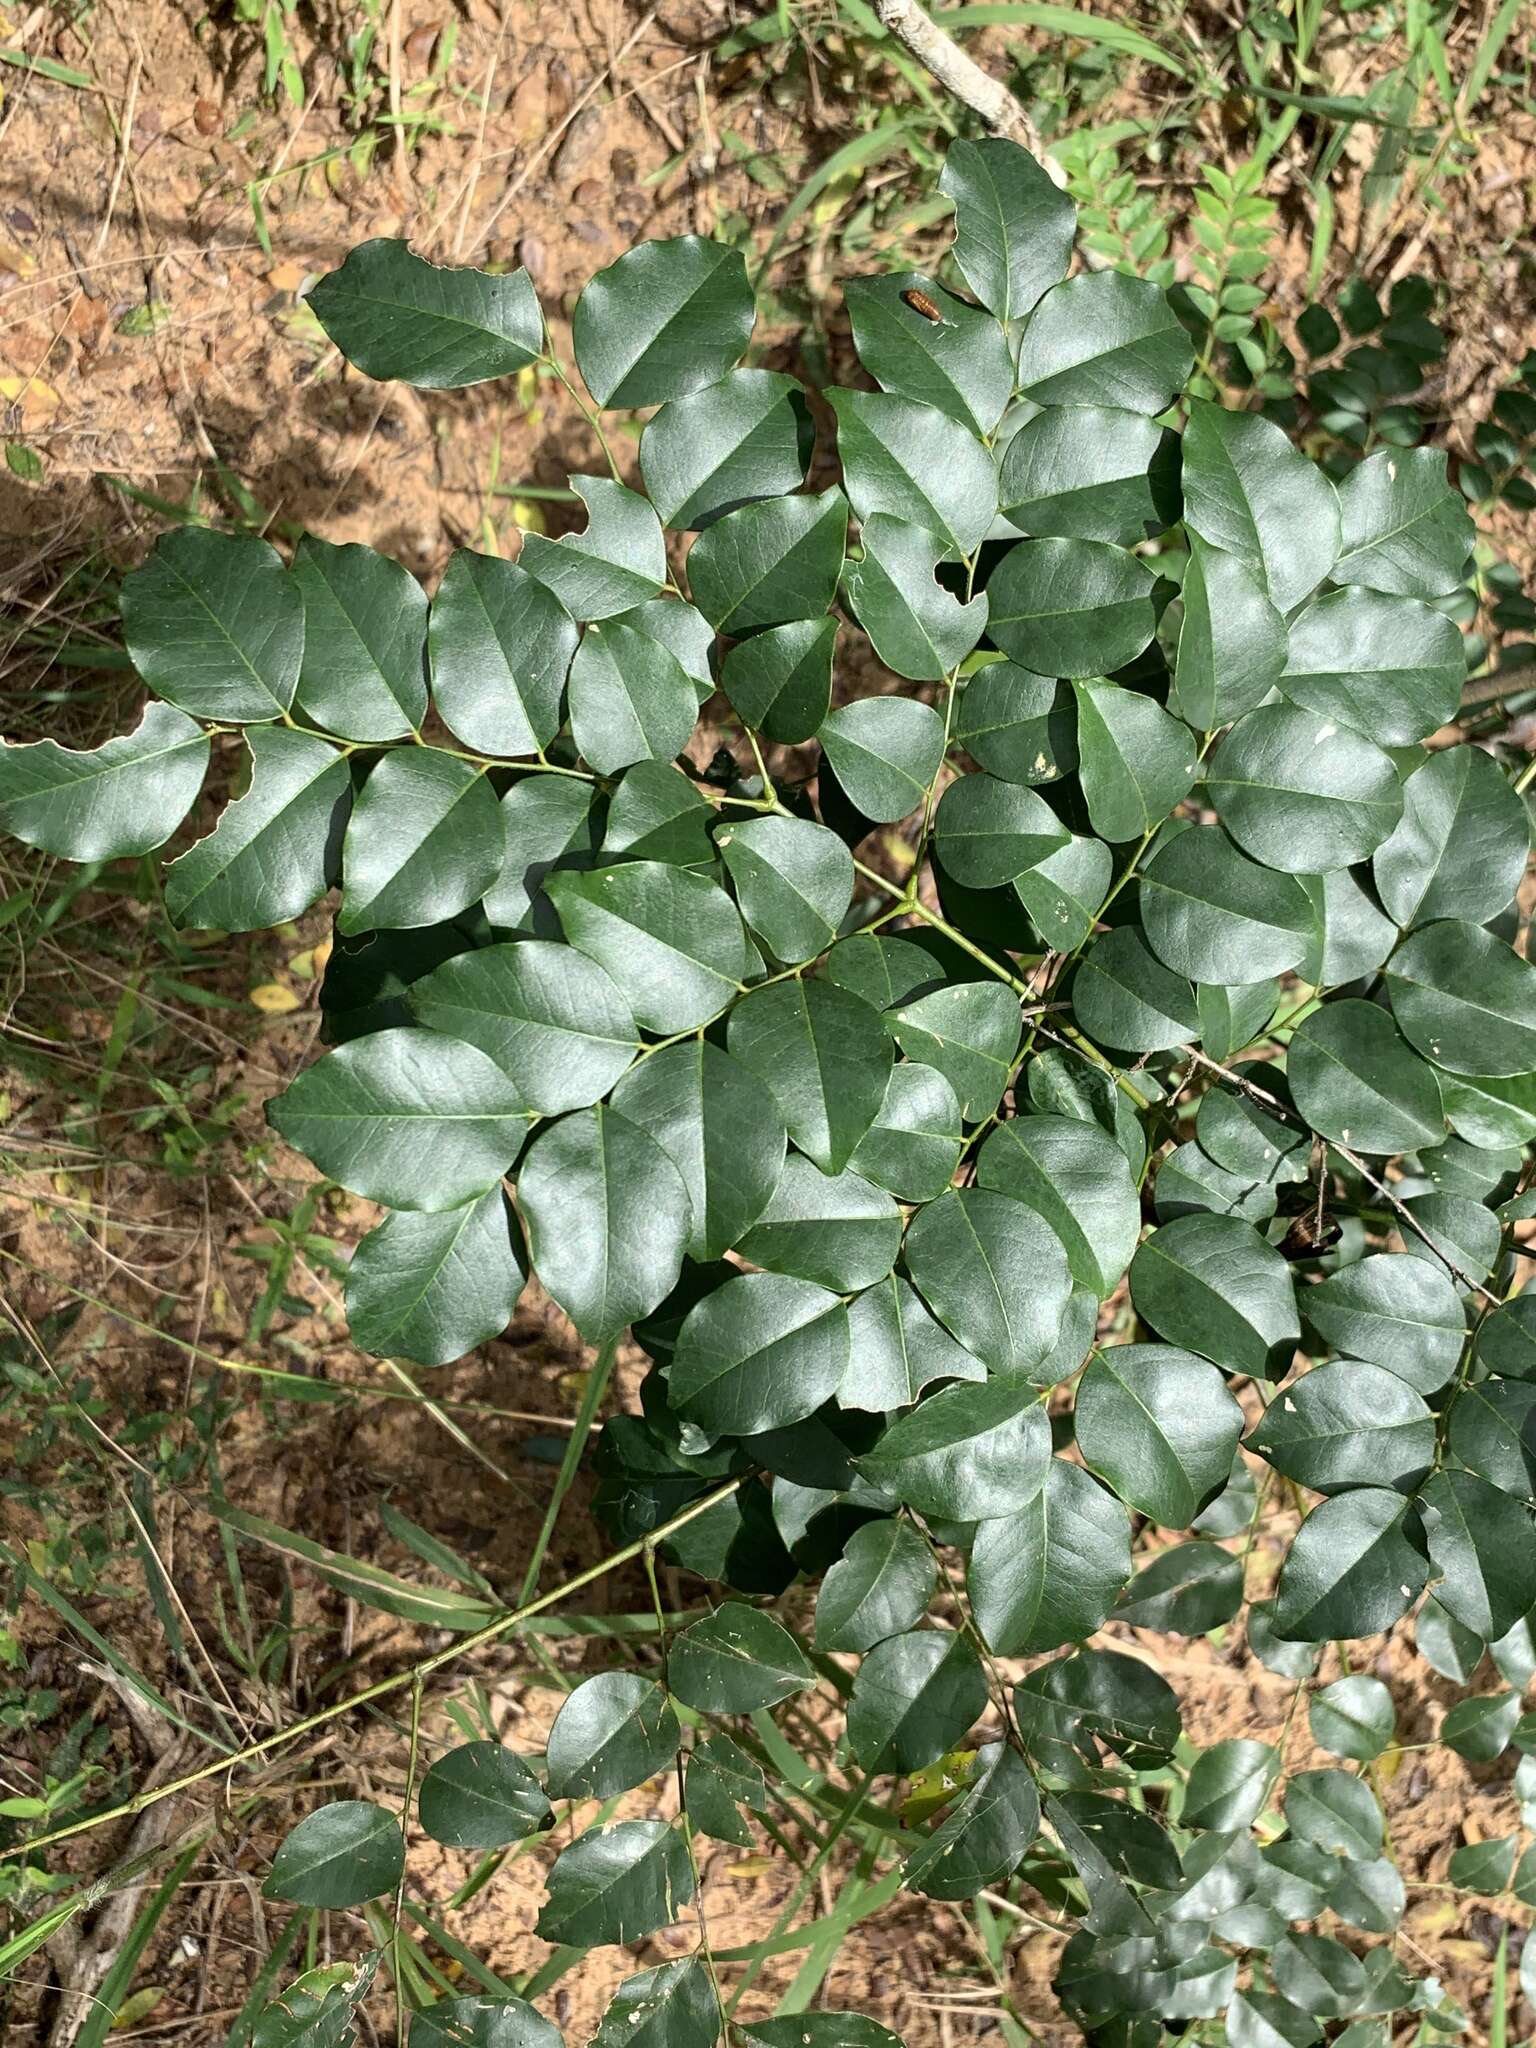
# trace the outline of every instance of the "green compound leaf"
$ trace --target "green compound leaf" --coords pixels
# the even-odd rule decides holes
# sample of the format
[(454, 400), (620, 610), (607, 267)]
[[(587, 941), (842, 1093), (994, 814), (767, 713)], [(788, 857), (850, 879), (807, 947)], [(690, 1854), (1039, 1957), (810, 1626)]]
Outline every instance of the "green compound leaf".
[(659, 1684), (635, 1672), (609, 1671), (583, 1681), (565, 1699), (549, 1732), (547, 1751), (549, 1790), (553, 1798), (583, 1796), (606, 1798), (622, 1793), (667, 1769), (680, 1746), (681, 1732), (675, 1713)]
[(1271, 1404), (1250, 1435), (1247, 1444), (1283, 1474), (1316, 1492), (1330, 1494), (1361, 1486), (1389, 1487), (1410, 1494), (1434, 1464), (1436, 1444), (1435, 1420), (1425, 1401), (1400, 1376), (1355, 1358), (1319, 1366), (1291, 1384)]
[[(1012, 396), (1013, 368), (1006, 337), (999, 322), (921, 274), (909, 271), (876, 278), (850, 279), (843, 288), (859, 360), (884, 390), (934, 408), (982, 436), (992, 433)], [(914, 293), (938, 310), (936, 320), (910, 302), (907, 294)]]
[(835, 488), (816, 496), (792, 496), (743, 507), (719, 520), (695, 540), (688, 556), (687, 571), (693, 602), (717, 630), (737, 638), (756, 629), (824, 615), (833, 601), (843, 568), (849, 502)]
[(840, 1173), (881, 1110), (894, 1051), (877, 1012), (860, 998), (828, 982), (790, 979), (753, 993), (733, 1009), (727, 1028), (728, 1051), (768, 1086), (793, 1142), (826, 1174)]
[(772, 1095), (757, 1076), (719, 1047), (699, 1038), (648, 1055), (622, 1080), (612, 1096), (612, 1107), (648, 1133), (670, 1157), (688, 1192), (691, 1216), (687, 1255), (700, 1262), (713, 1261), (738, 1242), (769, 1205), (785, 1164), (786, 1132)]
[(569, 483), (587, 508), (586, 530), (554, 540), (531, 532), (524, 533), (517, 565), (553, 593), (573, 619), (584, 621), (609, 619), (652, 601), (667, 575), (664, 537), (656, 511), (646, 499), (606, 477), (571, 475)]
[(721, 671), (721, 686), (742, 721), (777, 745), (797, 745), (814, 736), (828, 714), (838, 623), (833, 617), (788, 622), (739, 642), (726, 655)]
[(1425, 604), (1352, 586), (1332, 593), (1305, 608), (1290, 624), (1286, 665), (1277, 685), (1287, 699), (1351, 727), (1382, 745), (1406, 745), (1426, 738), (1454, 716), (1466, 675), (1466, 657), (1461, 634), (1452, 622)]
[(432, 1765), (421, 1781), (418, 1811), (422, 1827), (434, 1840), (455, 1848), (497, 1849), (542, 1830), (552, 1817), (549, 1801), (534, 1774), (516, 1753), (499, 1742), (485, 1740), (460, 1744)]
[(1074, 704), (1066, 685), (1031, 673), (1008, 661), (993, 661), (963, 685), (952, 715), (953, 743), (966, 749), (986, 771), (1007, 781), (1035, 784), (1054, 781), (1077, 765)]
[(161, 537), (146, 564), (123, 578), (122, 607), (125, 640), (132, 663), (154, 694), (194, 717), (229, 722), (262, 722), (283, 716), (293, 705), (303, 657), (306, 615), (299, 586), (273, 547), (255, 537), (226, 535), (198, 527), (181, 527)]
[(1371, 742), (1312, 711), (1292, 706), (1267, 706), (1241, 719), (1218, 745), (1206, 773), (1206, 790), (1233, 839), (1255, 860), (1284, 872), (1310, 874), (1343, 867), (1367, 859), (1391, 835), (1402, 813), (1403, 794), (1391, 759)]
[(851, 1170), (829, 1176), (797, 1152), (789, 1154), (769, 1201), (738, 1243), (743, 1257), (768, 1270), (800, 1277), (845, 1294), (875, 1284), (890, 1272), (901, 1245), (902, 1217), (893, 1199)]
[[(1423, 1528), (1416, 1507), (1396, 1491), (1371, 1486), (1327, 1498), (1306, 1517), (1282, 1566), (1273, 1612), (1273, 1631), (1284, 1640), (1314, 1642), (1371, 1635), (1393, 1626), (1421, 1592), (1430, 1573)], [(1300, 1781), (1292, 1780), (1292, 1798)]]
[(1083, 947), (1090, 938), (1110, 885), (1114, 860), (1107, 845), (1095, 838), (1073, 837), (1067, 845), (1015, 879), (1013, 885), (1045, 947), (1061, 950)]
[(1297, 967), (1305, 956), (1316, 918), (1306, 891), (1292, 877), (1248, 860), (1218, 826), (1195, 826), (1164, 841), (1142, 872), (1137, 907), (1146, 937), (1161, 960), (1177, 974), (1196, 982), (1231, 986), (1266, 981)]
[(1384, 1367), (1424, 1396), (1436, 1392), (1454, 1373), (1466, 1338), (1466, 1320), (1454, 1284), (1436, 1264), (1379, 1253), (1344, 1268), (1301, 1293), (1301, 1307), (1307, 1323), (1337, 1352)]
[(588, 1832), (562, 1851), (547, 1877), (547, 1896), (534, 1930), (540, 1939), (583, 1949), (610, 1944), (630, 1945), (678, 1919), (692, 1898), (695, 1886), (685, 1843), (679, 1832), (662, 1821), (621, 1821), (605, 1831)]
[(1168, 527), (1180, 514), (1177, 437), (1144, 415), (1114, 407), (1079, 405), (1046, 407), (1010, 440), (999, 472), (1003, 515), (1024, 533), (1132, 545)]
[(474, 765), (436, 748), (392, 751), (377, 762), (354, 802), (343, 843), (343, 896), (336, 927), (343, 934), (436, 925), (458, 916), (496, 884), (505, 856), (505, 836), (501, 813), (492, 785)]
[(346, 1279), (346, 1314), (354, 1343), (377, 1356), (403, 1357), (428, 1368), (450, 1363), (498, 1337), (508, 1327), (527, 1278), (521, 1241), (501, 1190), (493, 1187), (477, 1201), (438, 1214), (392, 1213), (362, 1239), (353, 1255)]
[(815, 1647), (822, 1652), (863, 1652), (889, 1637), (913, 1629), (926, 1613), (937, 1582), (937, 1567), (927, 1544), (908, 1521), (882, 1519), (861, 1525), (849, 1538), (840, 1560), (825, 1573), (815, 1604)]
[(375, 1804), (360, 1800), (337, 1800), (317, 1809), (292, 1828), (279, 1846), (263, 1889), (264, 1895), (304, 1906), (347, 1909), (395, 1890), (403, 1871), (405, 1847), (398, 1821)]
[(1460, 494), (1447, 483), (1445, 451), (1426, 447), (1382, 451), (1352, 467), (1338, 490), (1343, 539), (1335, 573), (1337, 581), (1358, 583), (1378, 591), (1423, 598), (1445, 595), (1460, 583), (1475, 538), (1472, 522)]
[(811, 1414), (836, 1392), (849, 1362), (848, 1314), (836, 1294), (806, 1281), (760, 1272), (733, 1276), (687, 1313), (669, 1374), (670, 1396), (678, 1411), (712, 1434), (750, 1435), (789, 1426)]
[(603, 1098), (639, 1050), (639, 1033), (624, 998), (603, 969), (571, 947), (530, 941), (484, 948), (452, 958), (413, 985), (407, 999), (413, 1015), (428, 1028), (479, 1047), (508, 1075), (529, 1109), (545, 1116), (588, 1106)]
[(943, 555), (942, 543), (921, 526), (877, 511), (862, 524), (861, 559), (848, 563), (844, 575), (845, 596), (881, 660), (898, 675), (916, 680), (939, 681), (971, 652), (987, 623), (988, 601), (985, 592), (965, 603), (935, 580), (935, 571)]
[(449, 730), (468, 747), (487, 754), (512, 756), (536, 754), (559, 730), (564, 687), (578, 643), (578, 627), (557, 596), (522, 565), (461, 549), (451, 557), (432, 604), (427, 640), (434, 702)]
[(1503, 1637), (1536, 1602), (1536, 1535), (1526, 1506), (1474, 1474), (1447, 1469), (1434, 1474), (1420, 1494), (1430, 1558), (1438, 1575), (1434, 1595), (1454, 1620), (1486, 1641)]
[(699, 706), (693, 681), (675, 654), (656, 639), (620, 622), (590, 625), (571, 663), (569, 686), (571, 730), (580, 753), (600, 775), (612, 775), (639, 761), (670, 762), (679, 754), (693, 730)]
[(1169, 1343), (1211, 1358), (1222, 1370), (1272, 1377), (1286, 1370), (1299, 1337), (1294, 1288), (1288, 1263), (1246, 1222), (1220, 1215), (1190, 1214), (1161, 1225), (1142, 1242), (1129, 1269), (1132, 1297), (1139, 1315)]
[(1070, 836), (1043, 799), (1029, 788), (982, 773), (957, 778), (945, 791), (935, 814), (934, 831), (940, 859), (953, 878), (967, 888), (986, 889), (1005, 885), (1067, 845)]
[(1014, 1690), (1013, 1705), (1028, 1750), (1039, 1740), (1080, 1744), (1093, 1737), (1111, 1745), (1131, 1769), (1156, 1769), (1169, 1761), (1182, 1731), (1178, 1698), (1162, 1676), (1142, 1661), (1111, 1651), (1089, 1650), (1050, 1662), (1029, 1674)]
[(429, 605), (419, 582), (399, 563), (357, 544), (334, 545), (305, 533), (295, 551), (291, 573), (303, 599), (304, 649), (295, 704), (307, 720), (347, 740), (378, 741), (404, 737), (421, 727), (429, 703), (423, 664)]
[(0, 828), (29, 845), (70, 860), (98, 861), (147, 852), (164, 843), (190, 810), (201, 787), (211, 751), (208, 737), (194, 721), (169, 705), (148, 702), (136, 729), (85, 752), (64, 748), (52, 740), (0, 745)]
[(1292, 1039), (1286, 1067), (1294, 1101), (1311, 1126), (1324, 1136), (1368, 1153), (1388, 1154), (1441, 1143), (1446, 1133), (1436, 1073), (1400, 1037), (1387, 1013), (1370, 1003), (1354, 999), (1330, 1002), (1304, 1020)]
[(815, 1673), (794, 1638), (772, 1615), (732, 1600), (683, 1630), (673, 1641), (667, 1657), (668, 1683), (673, 1693), (686, 1705), (708, 1714), (748, 1714), (773, 1705), (815, 1683)]
[(986, 1509), (1007, 1514), (1026, 1505), (1044, 1484), (1050, 1460), (1050, 1430), (1037, 1390), (1023, 1381), (998, 1381), (950, 1386), (930, 1396), (891, 1424), (876, 1447), (858, 1461), (859, 1468), (882, 1492), (922, 1514), (952, 1521), (976, 1521)]
[(847, 1706), (847, 1742), (855, 1761), (868, 1771), (907, 1774), (924, 1768), (951, 1750), (987, 1707), (987, 1689), (982, 1667), (968, 1639), (957, 1633), (917, 1630), (884, 1640), (861, 1661)]
[(606, 1104), (571, 1114), (545, 1129), (530, 1147), (518, 1174), (518, 1202), (528, 1230), (531, 1255), (541, 1283), (590, 1343), (603, 1344), (660, 1305), (677, 1280), (691, 1225), (689, 1193), (667, 1152), (648, 1133)]
[(921, 935), (892, 936), (888, 932), (866, 929), (833, 946), (826, 959), (827, 978), (881, 1010), (931, 988), (942, 979), (943, 965), (939, 953), (921, 942)]
[(787, 2018), (733, 2023), (745, 2048), (816, 2048), (904, 2048), (900, 2038), (868, 2017), (851, 2013), (825, 2011), (799, 2014)]
[(631, 408), (656, 404), (717, 383), (744, 353), (755, 321), (755, 305), (742, 252), (696, 235), (643, 242), (595, 275), (581, 293), (572, 317), (572, 345), (584, 380), (598, 406)]
[(1094, 1126), (1069, 1117), (1049, 1115), (1013, 1116), (986, 1138), (977, 1157), (977, 1184), (1016, 1198), (1040, 1213), (1064, 1246), (1074, 1282), (1100, 1298), (1107, 1298), (1135, 1252), (1140, 1226), (1140, 1204), (1127, 1159), (1114, 1140)]
[(987, 534), (997, 510), (997, 472), (987, 448), (968, 429), (935, 408), (886, 393), (832, 390), (826, 393), (837, 420), (838, 448), (848, 498), (861, 523), (881, 514), (917, 525), (947, 550), (969, 557)]
[(1338, 1680), (1312, 1696), (1308, 1703), (1309, 1722), (1314, 1741), (1332, 1754), (1365, 1764), (1372, 1761), (1386, 1749), (1395, 1734), (1396, 1716), (1391, 1692), (1381, 1680), (1363, 1675), (1350, 1675)]
[(561, 927), (552, 906), (542, 893), (542, 883), (552, 869), (565, 866), (592, 866), (592, 857), (603, 837), (603, 809), (595, 788), (583, 781), (558, 775), (534, 774), (510, 787), (500, 802), (506, 844), (500, 873), (482, 901), (487, 920), (498, 929), (558, 937)]
[(1368, 978), (1384, 961), (1397, 941), (1396, 927), (1378, 906), (1365, 869), (1339, 868), (1322, 875), (1298, 877), (1311, 900), (1318, 923), (1301, 974), (1316, 985), (1335, 986)]
[(1229, 1738), (1199, 1753), (1186, 1781), (1181, 1817), (1186, 1826), (1225, 1832), (1248, 1828), (1267, 1803), (1280, 1771), (1280, 1755), (1272, 1745), (1241, 1738)]
[(451, 389), (514, 374), (539, 358), (544, 347), (544, 325), (535, 290), (526, 269), (496, 276), (471, 268), (440, 267), (414, 254), (404, 240), (375, 238), (350, 250), (340, 267), (321, 278), (304, 300), (336, 346), (363, 374), (378, 380), (399, 379), (422, 389)]
[(1117, 1619), (1129, 1626), (1184, 1636), (1204, 1635), (1231, 1622), (1242, 1604), (1243, 1576), (1241, 1561), (1213, 1542), (1191, 1541), (1157, 1552), (1130, 1583), (1114, 1612)]
[(1477, 746), (1456, 746), (1428, 755), (1407, 777), (1403, 785), (1404, 810), (1400, 823), (1372, 857), (1371, 873), (1385, 910), (1404, 929), (1442, 919), (1460, 919), (1475, 924), (1490, 920), (1510, 902), (1524, 874), (1530, 847), (1530, 821), (1524, 806), (1494, 761)]
[(398, 1028), (357, 1038), (320, 1058), (267, 1105), (270, 1125), (330, 1178), (358, 1194), (392, 1207), (432, 1213), (455, 1209), (494, 1186), (518, 1154), (528, 1126), (515, 1088), (487, 1056), (472, 1046), (426, 1031)]
[(892, 1010), (887, 1016), (888, 1027), (909, 1061), (935, 1068), (950, 1084), (966, 1121), (979, 1122), (995, 1110), (1009, 1081), (1020, 1038), (1020, 1016), (1017, 998), (999, 984), (977, 982), (946, 986)]
[(614, 1995), (592, 2040), (592, 2048), (715, 2048), (722, 2022), (719, 2003), (705, 1959), (697, 1954), (677, 1961), (667, 1962), (624, 1980)]
[(743, 1809), (763, 1810), (767, 1802), (767, 1785), (762, 1769), (725, 1735), (716, 1735), (692, 1749), (687, 1762), (685, 1784), (690, 1823), (697, 1830), (740, 1847), (751, 1847), (755, 1839)]
[(1107, 841), (1126, 841), (1149, 833), (1188, 794), (1196, 774), (1196, 750), (1190, 730), (1150, 698), (1103, 680), (1076, 684), (1079, 773), (1094, 832)]
[(546, 877), (545, 890), (571, 943), (608, 972), (643, 1028), (666, 1036), (700, 1027), (726, 1008), (741, 989), (752, 963), (739, 913), (725, 892), (705, 877), (663, 863), (638, 861), (590, 872), (564, 871)]
[(1240, 558), (1257, 571), (1274, 605), (1283, 613), (1292, 610), (1333, 570), (1340, 554), (1339, 500), (1329, 479), (1293, 446), (1281, 428), (1257, 413), (1229, 411), (1204, 399), (1192, 399), (1183, 450), (1184, 519), (1191, 530), (1213, 546)]
[(715, 663), (716, 635), (709, 623), (692, 604), (664, 593), (614, 616), (614, 623), (628, 626), (658, 641), (674, 654), (693, 681), (701, 704), (707, 701), (715, 689)]
[(823, 723), (817, 736), (844, 792), (863, 815), (875, 822), (890, 823), (906, 816), (921, 803), (940, 766), (944, 751), (944, 722), (933, 708), (908, 697), (876, 696), (837, 708)]
[(1170, 707), (1197, 731), (1208, 732), (1242, 717), (1261, 703), (1278, 682), (1287, 662), (1287, 634), (1284, 619), (1269, 598), (1260, 572), (1239, 556), (1222, 552), (1190, 531), (1190, 561), (1182, 587), (1182, 613)]
[(1453, 1073), (1478, 1072), (1495, 1077), (1520, 1077), (1536, 1069), (1536, 968), (1491, 932), (1464, 921), (1445, 920), (1421, 927), (1396, 950), (1387, 964), (1386, 979), (1394, 1016), (1405, 1037), (1426, 1059)]
[[(1536, 1293), (1523, 1292), (1492, 1311), (1480, 1325), (1475, 1342), (1475, 1357), (1491, 1373), (1524, 1380), (1536, 1380)], [(1449, 1288), (1452, 1284), (1445, 1279), (1442, 1284)]]
[(903, 1875), (904, 1887), (934, 1899), (969, 1899), (984, 1888), (1002, 1883), (1017, 1867), (1040, 1828), (1040, 1801), (1030, 1770), (1016, 1750), (1001, 1742), (988, 1744), (979, 1751), (969, 1779), (939, 1823), (907, 1860)]
[(930, 1315), (910, 1284), (893, 1274), (859, 1295), (849, 1306), (850, 1363), (835, 1395), (840, 1407), (883, 1415), (914, 1402), (927, 1386), (938, 1380), (982, 1381), (986, 1376), (986, 1367), (962, 1347)]
[(1018, 374), (1021, 394), (1041, 406), (1109, 405), (1152, 416), (1164, 411), (1174, 394), (1183, 388), (1194, 362), (1191, 342), (1161, 288), (1113, 269), (1071, 278), (1050, 291), (1037, 307), (1023, 333)]
[[(263, 929), (298, 917), (323, 895), (339, 866), (340, 840), (351, 798), (351, 780), (346, 761), (327, 743), (281, 728), (251, 727), (244, 736), (252, 762), (249, 792), (226, 806), (213, 832), (166, 869), (166, 909), (175, 924), (233, 931)], [(0, 790), (4, 789), (4, 759), (0, 756)]]
[(1508, 1748), (1510, 1737), (1519, 1721), (1522, 1702), (1519, 1694), (1509, 1693), (1460, 1700), (1447, 1713), (1441, 1724), (1440, 1739), (1454, 1752), (1472, 1762), (1487, 1763), (1496, 1760)]
[(843, 842), (827, 828), (806, 820), (773, 816), (727, 824), (715, 835), (746, 923), (779, 960), (793, 964), (811, 960), (830, 946), (850, 906), (854, 883), (853, 861)]
[(1124, 1507), (1083, 1469), (1060, 1458), (1050, 1458), (1044, 1484), (1022, 1510), (1000, 1519), (989, 1518), (978, 1525), (967, 1571), (967, 1589), (977, 1625), (997, 1655), (1033, 1654), (1083, 1640), (1105, 1621), (1131, 1572), (1130, 1519)]
[(1523, 1872), (1521, 1878), (1516, 1878), (1516, 1859), (1519, 1854), (1519, 1835), (1463, 1844), (1453, 1852), (1447, 1872), (1450, 1883), (1460, 1889), (1495, 1898), (1509, 1888), (1514, 1878), (1516, 1895), (1525, 1904), (1532, 1887), (1529, 1873)]
[(1185, 1529), (1228, 1480), (1243, 1422), (1242, 1411), (1214, 1366), (1186, 1351), (1160, 1344), (1112, 1345), (1096, 1353), (1078, 1384), (1074, 1413), (1074, 1433), (1085, 1463), (1111, 1486), (1128, 1507), (1169, 1529)]
[(1104, 675), (1132, 661), (1151, 642), (1157, 621), (1152, 599), (1155, 577), (1139, 560), (1124, 550), (1096, 540), (1046, 538), (1022, 541), (1007, 551), (991, 574), (986, 591), (989, 602), (988, 632), (995, 644), (1022, 667), (1040, 675), (1081, 678)]
[(1016, 321), (1031, 311), (1046, 291), (1065, 276), (1070, 261), (1076, 218), (1075, 206), (1029, 153), (1000, 139), (955, 142), (946, 153), (938, 190), (955, 205), (955, 263), (974, 296), (1002, 322)]
[(1228, 1064), (1236, 1054), (1255, 1042), (1276, 1013), (1279, 1003), (1279, 985), (1273, 981), (1234, 987), (1200, 986), (1194, 990), (1199, 1021), (1199, 1038), (1208, 1057)]
[(648, 495), (664, 525), (677, 529), (698, 529), (745, 503), (782, 496), (799, 489), (811, 451), (813, 431), (803, 392), (791, 377), (761, 370), (734, 370), (718, 382), (667, 404), (651, 419), (640, 441), (640, 464)]
[(1190, 983), (1172, 972), (1150, 951), (1138, 927), (1125, 926), (1099, 937), (1086, 951), (1072, 984), (1072, 996), (1081, 1025), (1098, 1044), (1138, 1053), (1162, 1050), (1193, 1041), (1200, 1036), (1201, 1020)]
[[(420, 2048), (561, 2048), (561, 2039), (554, 2026), (523, 1999), (480, 1996), (446, 1998), (414, 2013), (411, 2024)], [(254, 2048), (266, 2048), (258, 2039)]]
[(986, 1189), (949, 1189), (914, 1218), (906, 1238), (906, 1266), (919, 1293), (956, 1339), (992, 1371), (1004, 1375), (1030, 1374), (1048, 1359), (1060, 1333), (1071, 1285), (1065, 1249), (1047, 1223), (1022, 1202)]

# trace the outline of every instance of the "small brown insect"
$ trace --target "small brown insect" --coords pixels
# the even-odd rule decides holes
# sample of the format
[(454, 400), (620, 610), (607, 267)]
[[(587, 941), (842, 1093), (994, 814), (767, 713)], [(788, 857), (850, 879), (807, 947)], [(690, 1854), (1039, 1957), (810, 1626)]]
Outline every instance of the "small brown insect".
[(902, 291), (901, 296), (904, 303), (931, 323), (945, 325), (945, 321), (938, 305), (928, 293), (913, 286)]

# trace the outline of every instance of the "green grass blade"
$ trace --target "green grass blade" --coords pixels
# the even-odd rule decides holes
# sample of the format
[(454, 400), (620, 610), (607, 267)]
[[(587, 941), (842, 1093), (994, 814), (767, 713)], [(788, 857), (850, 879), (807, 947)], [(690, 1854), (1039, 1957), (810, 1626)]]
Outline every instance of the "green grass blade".
[(1094, 44), (1160, 68), (1182, 79), (1195, 76), (1187, 63), (1136, 28), (1124, 22), (1098, 16), (1048, 0), (969, 0), (969, 4), (934, 11), (934, 19), (953, 35), (988, 26), (1026, 26), (1039, 28), (1050, 34)]

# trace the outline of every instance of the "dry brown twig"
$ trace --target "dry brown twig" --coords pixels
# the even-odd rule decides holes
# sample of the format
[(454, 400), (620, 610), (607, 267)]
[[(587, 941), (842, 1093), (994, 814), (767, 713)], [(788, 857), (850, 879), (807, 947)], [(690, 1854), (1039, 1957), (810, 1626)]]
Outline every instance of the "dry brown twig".
[(1006, 85), (976, 63), (925, 11), (917, 0), (876, 0), (876, 10), (882, 25), (904, 45), (947, 91), (975, 112), (998, 135), (1018, 143), (1035, 155), (1058, 186), (1065, 186), (1065, 175), (1045, 149), (1036, 123)]

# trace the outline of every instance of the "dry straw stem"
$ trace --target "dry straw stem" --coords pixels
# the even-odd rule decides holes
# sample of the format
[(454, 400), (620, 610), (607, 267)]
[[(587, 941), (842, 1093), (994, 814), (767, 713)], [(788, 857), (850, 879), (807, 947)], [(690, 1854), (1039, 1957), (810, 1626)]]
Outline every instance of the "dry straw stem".
[(1044, 147), (1036, 125), (1010, 89), (980, 66), (913, 0), (876, 0), (876, 11), (885, 29), (898, 38), (949, 92), (975, 112), (995, 133), (1032, 151), (1058, 186), (1065, 186), (1065, 175)]

